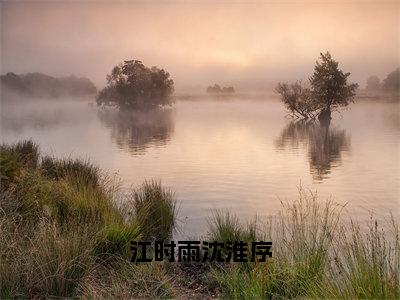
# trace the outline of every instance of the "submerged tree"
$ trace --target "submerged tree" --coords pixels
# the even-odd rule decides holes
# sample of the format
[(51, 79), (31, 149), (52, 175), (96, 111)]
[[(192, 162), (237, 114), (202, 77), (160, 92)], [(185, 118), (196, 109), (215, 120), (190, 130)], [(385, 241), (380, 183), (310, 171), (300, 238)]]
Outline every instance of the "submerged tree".
[(321, 53), (320, 59), (316, 63), (313, 73), (309, 80), (310, 87), (304, 87), (298, 82), (290, 85), (286, 83), (279, 83), (275, 90), (280, 94), (285, 105), (290, 111), (294, 115), (304, 118), (315, 118), (317, 115), (320, 122), (325, 122), (330, 120), (331, 116), (331, 111), (340, 107), (346, 106), (353, 101), (358, 84), (352, 83), (346, 83), (350, 73), (345, 73), (338, 68), (338, 62), (334, 61), (328, 51), (326, 54)]
[(149, 68), (143, 65), (142, 61), (134, 60), (129, 60), (114, 67), (111, 74), (107, 75), (107, 80), (108, 84), (104, 89), (100, 91), (96, 99), (98, 105), (105, 105), (116, 106), (122, 109), (137, 108), (150, 108), (162, 105), (169, 105), (172, 101), (171, 96), (174, 89), (174, 83), (169, 73), (164, 70), (157, 67), (153, 67)]

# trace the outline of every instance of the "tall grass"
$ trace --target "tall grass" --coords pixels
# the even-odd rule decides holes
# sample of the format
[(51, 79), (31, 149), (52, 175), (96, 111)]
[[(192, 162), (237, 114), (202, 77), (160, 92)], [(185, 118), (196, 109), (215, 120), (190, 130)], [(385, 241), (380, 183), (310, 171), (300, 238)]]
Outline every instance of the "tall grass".
[(257, 240), (257, 221), (256, 219), (250, 222), (245, 225), (242, 224), (237, 216), (233, 215), (228, 211), (225, 212), (218, 210), (214, 212), (214, 213), (211, 219), (208, 220), (209, 230), (209, 239), (215, 241), (227, 242), (228, 241), (244, 241), (249, 242)]
[(163, 263), (152, 262), (145, 264), (129, 264), (120, 259), (112, 268), (104, 267), (99, 268), (90, 274), (86, 279), (85, 285), (82, 290), (82, 294), (83, 298), (94, 299), (137, 299), (142, 298), (146, 299), (175, 298), (178, 293), (177, 289), (174, 285), (175, 275), (169, 272)]
[(41, 167), (43, 175), (49, 178), (58, 180), (64, 178), (69, 177), (70, 180), (78, 179), (79, 181), (76, 183), (79, 185), (98, 187), (100, 183), (101, 173), (98, 167), (93, 165), (89, 161), (85, 161), (78, 159), (55, 159), (52, 157), (46, 156), (42, 159)]
[[(392, 219), (390, 228), (382, 229), (375, 220), (367, 233), (352, 222), (350, 226), (339, 217), (343, 208), (329, 201), (321, 204), (313, 193), (300, 189), (298, 199), (290, 203), (283, 203), (282, 210), (278, 218), (269, 220), (264, 226), (265, 230), (257, 233), (256, 240), (273, 241), (273, 258), (265, 263), (246, 264), (246, 268), (241, 264), (232, 263), (213, 267), (210, 273), (210, 280), (221, 289), (224, 296), (228, 298), (297, 298), (302, 297), (322, 298), (381, 298), (394, 299), (400, 297), (399, 273), (400, 267), (399, 225)], [(211, 222), (210, 238), (246, 239), (242, 237), (254, 236), (254, 227), (246, 230), (235, 218), (228, 214), (224, 216), (218, 215)]]
[(20, 175), (20, 171), (22, 167), (31, 169), (36, 168), (39, 160), (39, 149), (37, 145), (31, 140), (25, 140), (12, 145), (1, 144), (0, 149), (0, 185), (6, 186), (13, 180)]
[(353, 222), (348, 225), (341, 227), (335, 242), (336, 246), (332, 259), (333, 263), (330, 269), (330, 278), (334, 278), (325, 289), (331, 294), (336, 297), (347, 298), (357, 298), (370, 299), (368, 298), (391, 299), (400, 298), (400, 254), (399, 225), (392, 216), (385, 227), (379, 225), (379, 223), (371, 218), (367, 230), (361, 230), (359, 225)]
[(171, 237), (176, 224), (176, 220), (177, 210), (176, 201), (172, 192), (167, 189), (162, 187), (159, 181), (152, 180), (150, 181), (145, 181), (138, 189), (133, 190), (130, 201), (133, 205), (135, 214), (135, 218), (142, 230), (143, 238), (149, 240), (165, 240)]
[[(159, 288), (149, 284), (137, 284), (137, 290), (129, 290), (135, 285), (123, 283), (144, 280), (140, 271), (130, 263), (130, 242), (150, 234), (146, 226), (151, 223), (152, 232), (161, 232), (164, 238), (173, 229), (175, 220), (175, 208), (172, 194), (163, 188), (159, 182), (145, 183), (141, 189), (133, 192), (137, 200), (148, 201), (152, 204), (142, 203), (135, 214), (138, 218), (127, 218), (117, 203), (118, 185), (89, 162), (76, 159), (57, 159), (47, 156), (41, 159), (36, 145), (30, 141), (0, 147), (1, 176), (0, 197), (0, 258), (0, 298), (29, 297), (72, 297), (113, 294), (117, 296), (135, 296), (143, 294), (149, 296), (172, 295), (172, 289), (165, 279), (165, 269), (163, 265), (148, 269), (150, 276), (160, 276)], [(143, 207), (161, 208), (155, 211), (143, 209)], [(151, 293), (140, 289), (152, 289)], [(155, 215), (161, 218), (154, 222)], [(118, 291), (118, 287), (128, 289)], [(107, 280), (113, 284), (106, 285)], [(135, 210), (136, 205), (130, 209)]]

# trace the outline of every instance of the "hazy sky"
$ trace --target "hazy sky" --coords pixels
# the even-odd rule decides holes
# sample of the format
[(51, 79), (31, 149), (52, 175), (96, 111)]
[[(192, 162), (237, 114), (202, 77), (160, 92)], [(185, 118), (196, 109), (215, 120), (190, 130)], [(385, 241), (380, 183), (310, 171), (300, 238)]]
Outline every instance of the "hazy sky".
[(12, 71), (17, 73), (42, 72), (58, 76), (73, 74), (90, 77), (99, 88), (105, 84), (105, 76), (115, 64), (126, 59), (140, 59), (146, 65), (157, 65), (169, 71), (174, 79), (177, 90), (194, 86), (203, 87), (214, 82), (233, 83), (240, 87), (262, 88), (280, 80), (290, 80), (308, 77), (320, 52), (329, 50), (335, 59), (339, 60), (343, 69), (352, 73), (352, 79), (363, 84), (368, 76), (375, 74), (382, 79), (391, 71), (399, 66), (400, 1), (293, 1), (284, 3), (276, 1), (231, 2), (227, 1), (189, 1), (108, 2), (60, 1), (55, 3), (45, 2), (1, 2), (1, 73)]

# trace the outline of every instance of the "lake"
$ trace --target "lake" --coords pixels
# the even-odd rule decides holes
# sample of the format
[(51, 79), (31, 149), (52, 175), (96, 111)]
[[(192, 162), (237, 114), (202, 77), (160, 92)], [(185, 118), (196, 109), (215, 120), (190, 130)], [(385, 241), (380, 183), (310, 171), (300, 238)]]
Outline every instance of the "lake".
[(243, 95), (242, 99), (199, 99), (195, 101), (177, 101), (173, 108), (150, 112), (122, 113), (111, 110), (99, 109), (85, 101), (27, 101), (23, 103), (1, 104), (1, 141), (9, 143), (30, 137), (39, 144), (42, 151), (53, 155), (86, 158), (111, 173), (117, 173), (125, 187), (139, 184), (146, 179), (160, 179), (163, 184), (174, 191), (179, 202), (180, 234), (188, 237), (206, 233), (207, 219), (214, 209), (229, 210), (244, 219), (273, 215), (281, 206), (281, 201), (297, 199), (299, 185), (317, 192), (321, 201), (330, 198), (339, 203), (347, 203), (346, 214), (360, 221), (368, 220), (372, 211), (378, 218), (386, 218), (391, 212), (398, 219), (400, 194), (399, 141), (400, 135), (399, 104), (375, 100), (360, 100), (341, 113), (334, 113), (330, 128), (322, 128), (316, 124), (295, 123), (287, 117), (283, 105), (273, 95), (251, 100)]

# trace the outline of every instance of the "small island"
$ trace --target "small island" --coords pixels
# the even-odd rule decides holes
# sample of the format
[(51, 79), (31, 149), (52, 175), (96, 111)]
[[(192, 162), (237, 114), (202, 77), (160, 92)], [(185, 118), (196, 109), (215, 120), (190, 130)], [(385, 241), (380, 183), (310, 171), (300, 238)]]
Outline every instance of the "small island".
[(150, 68), (145, 66), (140, 60), (127, 60), (114, 67), (109, 75), (107, 75), (107, 86), (102, 89), (96, 97), (97, 106), (110, 106), (119, 108), (120, 110), (133, 109), (144, 109), (155, 108), (172, 104), (172, 96), (174, 89), (174, 82), (169, 73), (164, 70), (154, 66)]
[(235, 92), (234, 88), (232, 86), (228, 87), (222, 87), (221, 89), (221, 86), (217, 84), (214, 84), (214, 86), (208, 86), (206, 92), (209, 94), (234, 94)]

